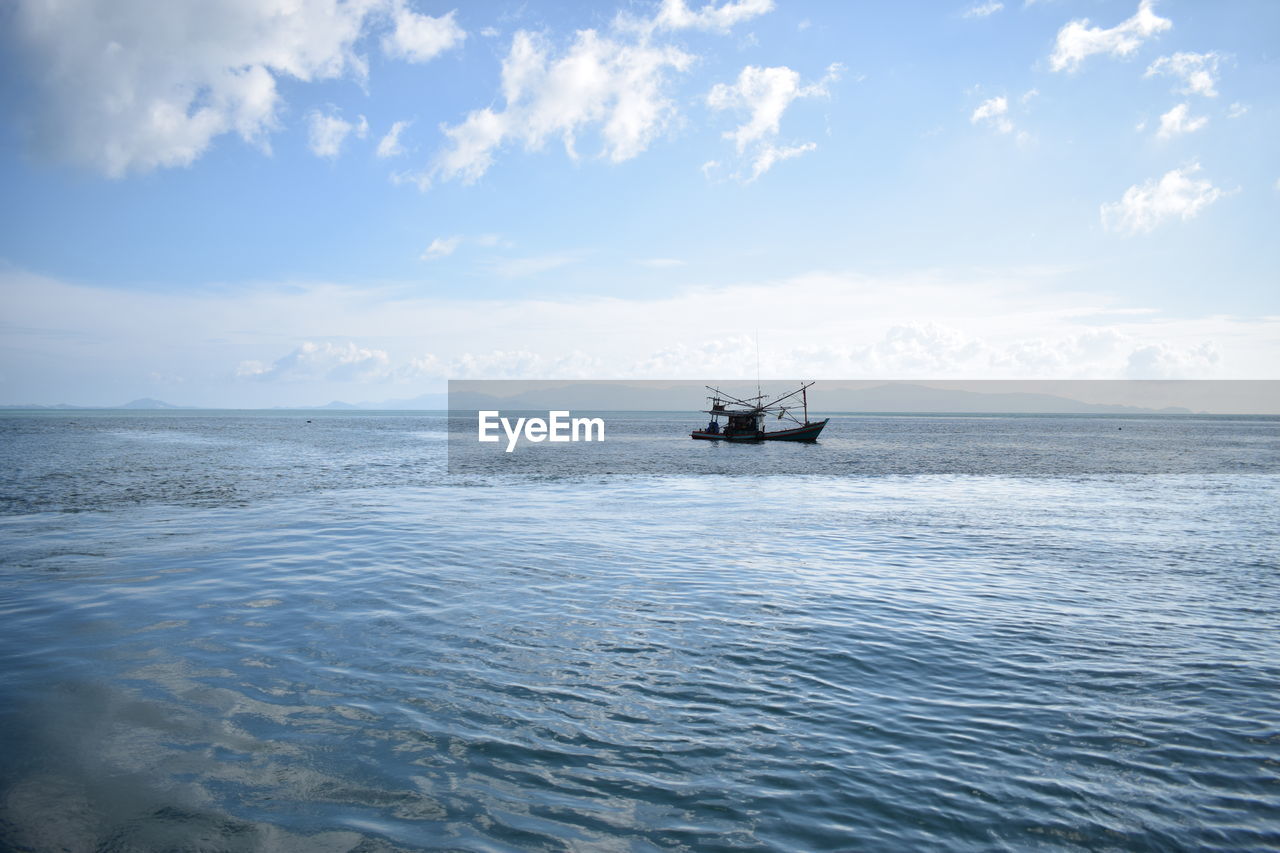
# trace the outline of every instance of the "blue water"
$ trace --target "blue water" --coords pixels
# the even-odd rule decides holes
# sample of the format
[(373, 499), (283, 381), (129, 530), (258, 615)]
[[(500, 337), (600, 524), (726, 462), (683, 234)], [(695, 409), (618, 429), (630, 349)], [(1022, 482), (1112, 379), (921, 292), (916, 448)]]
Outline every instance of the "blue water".
[(77, 413), (1, 417), (0, 848), (40, 850), (1266, 850), (1280, 844), (1280, 420), (1262, 418), (836, 418), (818, 446), (725, 446), (680, 438), (690, 425), (654, 416), (616, 426), (645, 471), (612, 475), (548, 463), (547, 471), (446, 474), (444, 419), (415, 414)]

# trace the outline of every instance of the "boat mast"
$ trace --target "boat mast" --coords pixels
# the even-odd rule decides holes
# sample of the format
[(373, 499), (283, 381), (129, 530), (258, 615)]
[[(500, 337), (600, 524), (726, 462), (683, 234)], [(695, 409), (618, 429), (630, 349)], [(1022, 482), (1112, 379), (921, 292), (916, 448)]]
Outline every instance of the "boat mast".
[(806, 426), (809, 422), (807, 408), (807, 386), (802, 386), (802, 397), (804, 409), (804, 419)]
[(758, 327), (755, 332), (755, 344), (757, 360), (757, 396), (762, 398), (761, 385), (760, 357), (759, 348), (759, 340)]

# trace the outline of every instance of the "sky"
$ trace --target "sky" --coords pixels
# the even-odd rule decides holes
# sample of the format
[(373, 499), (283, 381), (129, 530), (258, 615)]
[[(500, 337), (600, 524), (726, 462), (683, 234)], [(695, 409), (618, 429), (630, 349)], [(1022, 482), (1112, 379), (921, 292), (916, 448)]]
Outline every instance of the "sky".
[(1280, 4), (1267, 0), (1004, 0), (851, 3), (778, 0), (436, 3), (431, 0), (250, 0), (157, 4), (148, 0), (10, 0), (0, 13), (0, 403), (111, 405), (146, 396), (181, 405), (245, 407), (401, 400), (444, 390), (448, 379), (753, 378), (764, 377), (820, 379), (1275, 379), (1280, 358)]

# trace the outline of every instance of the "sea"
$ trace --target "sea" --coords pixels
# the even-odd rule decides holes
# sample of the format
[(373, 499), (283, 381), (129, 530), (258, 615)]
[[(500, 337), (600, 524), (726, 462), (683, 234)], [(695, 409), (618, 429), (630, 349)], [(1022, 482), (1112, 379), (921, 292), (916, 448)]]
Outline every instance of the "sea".
[(1184, 851), (1280, 850), (1280, 418), (1205, 416), (834, 416), (817, 444), (739, 445), (688, 440), (697, 419), (673, 412), (609, 416), (606, 443), (451, 467), (447, 415), (421, 412), (37, 411), (0, 413), (0, 849), (91, 851)]

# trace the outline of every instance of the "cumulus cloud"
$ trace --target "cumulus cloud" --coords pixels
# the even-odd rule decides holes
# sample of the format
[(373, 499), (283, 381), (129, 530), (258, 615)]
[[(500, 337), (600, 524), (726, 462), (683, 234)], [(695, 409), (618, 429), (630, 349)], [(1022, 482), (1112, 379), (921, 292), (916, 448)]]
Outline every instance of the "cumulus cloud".
[(1076, 71), (1087, 57), (1098, 54), (1126, 57), (1132, 55), (1145, 40), (1172, 27), (1172, 21), (1157, 15), (1153, 9), (1155, 0), (1141, 0), (1137, 11), (1132, 17), (1111, 28), (1090, 27), (1088, 19), (1073, 21), (1064, 26), (1058, 33), (1055, 48), (1050, 58), (1050, 68), (1055, 71)]
[(415, 13), (402, 2), (397, 2), (392, 12), (394, 30), (382, 38), (383, 51), (390, 56), (416, 63), (425, 62), (458, 45), (465, 39), (466, 34), (454, 20), (454, 10), (438, 18)]
[(1160, 117), (1160, 126), (1157, 132), (1157, 137), (1165, 139), (1199, 130), (1208, 123), (1208, 118), (1203, 116), (1189, 116), (1189, 104), (1184, 103), (1175, 106)]
[(322, 380), (343, 382), (348, 381), (366, 381), (388, 377), (391, 371), (390, 359), (386, 351), (361, 347), (352, 342), (340, 345), (327, 342), (317, 343), (306, 341), (286, 355), (267, 365), (257, 361), (242, 361), (236, 371), (237, 377), (265, 381), (299, 381)]
[(750, 111), (750, 118), (735, 130), (725, 134), (726, 138), (733, 139), (739, 152), (743, 152), (750, 144), (778, 134), (781, 116), (794, 99), (828, 94), (824, 85), (838, 78), (839, 66), (832, 66), (824, 80), (809, 86), (801, 86), (799, 73), (787, 67), (761, 68), (747, 65), (741, 72), (735, 85), (716, 84), (708, 95), (708, 104), (717, 109), (744, 108)]
[[(760, 327), (764, 378), (857, 376), (868, 378), (1119, 378), (1130, 374), (1132, 353), (1152, 345), (1184, 358), (1207, 342), (1220, 355), (1213, 376), (1269, 379), (1280, 356), (1280, 317), (1196, 315), (1168, 317), (1128, 302), (1103, 283), (1094, 292), (1068, 287), (1071, 272), (1048, 270), (987, 269), (968, 275), (930, 271), (891, 276), (824, 273), (611, 297), (578, 295), (573, 298), (446, 296), (409, 286), (302, 283), (165, 291), (85, 286), (0, 268), (8, 322), (0, 336), (9, 352), (21, 353), (32, 370), (7, 378), (5, 396), (37, 402), (90, 397), (103, 387), (123, 400), (140, 378), (158, 369), (185, 377), (189, 402), (225, 406), (307, 404), (348, 393), (349, 385), (327, 378), (360, 375), (360, 400), (402, 396), (404, 383), (423, 382), (423, 375), (482, 378), (692, 378), (742, 376), (755, 351), (741, 331)], [(714, 363), (704, 358), (701, 347), (719, 341)]]
[(981, 3), (968, 8), (962, 13), (962, 17), (967, 18), (985, 18), (1003, 9), (1004, 7), (1003, 3), (996, 0), (990, 0), (990, 2)]
[(662, 46), (643, 41), (627, 41), (592, 30), (582, 30), (564, 52), (557, 54), (545, 36), (523, 30), (515, 34), (502, 70), (503, 109), (484, 108), (472, 111), (462, 123), (443, 128), (449, 143), (422, 178), (425, 185), (433, 178), (474, 182), (491, 167), (496, 151), (509, 142), (521, 143), (527, 151), (540, 149), (549, 138), (559, 138), (570, 157), (576, 157), (577, 136), (589, 130), (599, 131), (603, 156), (617, 163), (643, 152), (666, 124), (674, 108), (666, 92), (667, 73), (688, 69), (694, 57), (673, 46)]
[(1215, 52), (1201, 53), (1178, 52), (1173, 55), (1159, 58), (1149, 66), (1143, 77), (1151, 77), (1159, 75), (1170, 76), (1181, 79), (1184, 85), (1174, 90), (1183, 94), (1198, 94), (1207, 97), (1215, 97), (1219, 94), (1216, 89), (1216, 77), (1221, 56)]
[(282, 105), (279, 80), (314, 81), (348, 76), (364, 81), (368, 62), (356, 52), (356, 44), (370, 28), (408, 10), (402, 0), (231, 0), (219, 3), (157, 3), (150, 0), (64, 0), (55, 4), (38, 0), (14, 0), (5, 35), (28, 70), (37, 94), (27, 121), (34, 151), (117, 178), (131, 173), (191, 165), (220, 136), (231, 133), (266, 150)]
[(1011, 121), (1007, 118), (1008, 106), (1007, 98), (1003, 96), (998, 96), (985, 101), (976, 108), (971, 116), (971, 123), (975, 124), (984, 123), (1004, 134), (1012, 133), (1014, 127)]
[[(860, 376), (941, 378), (978, 376), (1078, 378), (1103, 376), (1138, 379), (1188, 379), (1216, 376), (1222, 359), (1215, 341), (1203, 340), (1189, 344), (1143, 339), (1127, 329), (1104, 328), (1042, 337), (1023, 336), (999, 341), (943, 322), (909, 321), (890, 325), (865, 343), (848, 343), (837, 340), (769, 346), (762, 354), (774, 376)], [(637, 359), (630, 370), (618, 376), (673, 378), (740, 375), (744, 359), (754, 352), (754, 339), (739, 335), (660, 347)], [(533, 372), (527, 375), (548, 376), (552, 374)]]
[(1178, 379), (1205, 378), (1214, 376), (1222, 357), (1215, 343), (1206, 341), (1189, 347), (1181, 348), (1163, 343), (1146, 344), (1133, 349), (1128, 355), (1124, 373), (1127, 379)]
[(323, 113), (314, 109), (308, 116), (308, 142), (310, 150), (318, 157), (334, 159), (338, 156), (347, 137), (353, 133), (362, 140), (367, 135), (368, 125), (365, 116), (360, 116), (358, 122), (354, 123), (344, 120), (335, 112)]
[(818, 149), (816, 143), (809, 142), (791, 146), (779, 145), (768, 143), (761, 146), (756, 151), (752, 164), (752, 172), (747, 181), (754, 181), (778, 163)]
[[(946, 324), (924, 321), (891, 324), (865, 343), (791, 341), (762, 350), (772, 376), (802, 375), (939, 378), (980, 376), (1077, 378), (1182, 379), (1217, 376), (1223, 357), (1215, 340), (1205, 340), (1184, 344), (1146, 339), (1110, 327), (1045, 338), (1022, 337), (998, 342)], [(236, 376), (241, 379), (294, 382), (405, 382), (424, 379), (499, 379), (693, 378), (741, 375), (743, 362), (755, 353), (755, 339), (746, 335), (721, 335), (704, 341), (674, 343), (642, 350), (625, 362), (579, 349), (544, 351), (509, 346), (391, 357), (384, 351), (355, 346), (306, 343), (267, 366), (255, 361), (242, 362)]]
[(948, 369), (948, 365), (968, 363), (986, 353), (987, 347), (957, 330), (934, 323), (913, 323), (890, 327), (881, 339), (860, 354), (861, 358), (879, 366), (889, 366), (909, 372), (931, 372)]
[(738, 154), (751, 162), (752, 171), (748, 181), (757, 179), (777, 162), (814, 150), (817, 144), (811, 142), (788, 146), (778, 144), (781, 117), (794, 100), (828, 95), (827, 85), (838, 80), (842, 67), (838, 64), (832, 64), (822, 79), (812, 84), (802, 86), (799, 73), (785, 66), (764, 68), (749, 66), (743, 68), (734, 84), (719, 83), (712, 88), (707, 97), (707, 104), (714, 110), (735, 110), (748, 113), (746, 121), (735, 129), (724, 133), (725, 138), (733, 140)]
[(237, 379), (307, 383), (361, 382), (366, 383), (403, 383), (426, 379), (440, 381), (452, 379), (519, 379), (537, 376), (571, 379), (597, 378), (609, 370), (600, 359), (580, 350), (551, 354), (501, 347), (477, 351), (468, 350), (449, 354), (423, 353), (392, 358), (385, 351), (363, 348), (350, 344), (333, 348), (332, 352), (325, 351), (326, 346), (308, 342), (268, 366), (256, 361), (242, 362), (236, 372)]
[(405, 150), (400, 141), (400, 134), (413, 123), (411, 121), (405, 120), (394, 122), (390, 129), (380, 140), (376, 150), (376, 155), (380, 158), (389, 158), (404, 154)]
[(672, 75), (687, 71), (697, 58), (674, 44), (663, 43), (659, 36), (664, 32), (693, 29), (720, 32), (773, 9), (773, 0), (728, 0), (691, 9), (685, 0), (664, 0), (653, 17), (637, 17), (621, 12), (606, 30), (587, 29), (577, 32), (569, 45), (560, 50), (543, 34), (522, 30), (515, 33), (502, 67), (501, 86), (503, 105), (472, 110), (461, 123), (442, 127), (448, 143), (423, 171), (396, 176), (398, 181), (415, 183), (424, 191), (436, 180), (476, 181), (490, 169), (500, 149), (516, 143), (528, 151), (541, 150), (549, 139), (559, 139), (569, 157), (577, 159), (578, 139), (591, 133), (599, 137), (599, 155), (615, 163), (637, 157), (666, 128), (677, 111), (669, 91)]
[(657, 15), (648, 24), (655, 29), (679, 30), (686, 29), (725, 32), (742, 22), (769, 12), (774, 8), (774, 0), (730, 0), (718, 6), (713, 2), (707, 3), (697, 11), (692, 11), (684, 0), (663, 0)]
[(1136, 185), (1130, 187), (1119, 202), (1101, 205), (1101, 220), (1105, 229), (1124, 234), (1148, 233), (1168, 220), (1176, 218), (1186, 221), (1195, 217), (1205, 208), (1223, 196), (1224, 192), (1206, 179), (1197, 179), (1192, 176), (1201, 169), (1198, 163), (1182, 169), (1173, 169), (1158, 179), (1152, 179), (1140, 186)]

